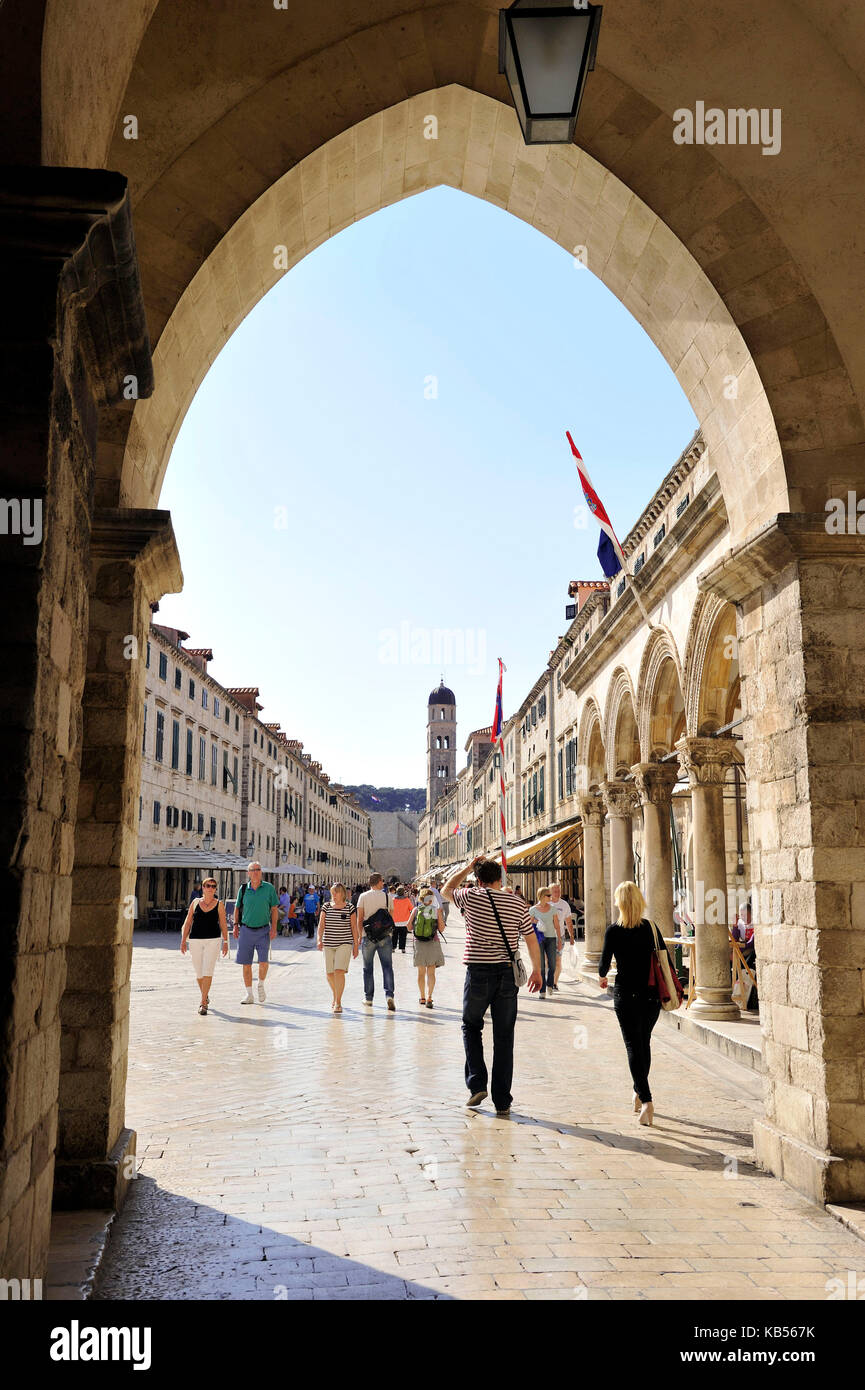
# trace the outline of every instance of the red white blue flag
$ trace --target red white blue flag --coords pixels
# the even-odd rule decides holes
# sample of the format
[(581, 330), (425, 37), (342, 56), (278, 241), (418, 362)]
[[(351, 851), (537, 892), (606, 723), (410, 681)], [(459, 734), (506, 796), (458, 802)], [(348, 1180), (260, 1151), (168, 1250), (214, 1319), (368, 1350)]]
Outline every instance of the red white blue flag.
[(500, 658), (498, 660), (499, 670), (499, 674), (494, 717), (491, 733), (491, 741), (494, 747), (501, 742), (501, 736), (503, 724), (502, 697), (502, 690), (503, 664)]
[(597, 554), (603, 571), (607, 578), (612, 578), (626, 567), (623, 553), (606, 510), (592, 484), (582, 458), (569, 432), (565, 432), (577, 464), (577, 468), (586, 503), (598, 522), (601, 530)]

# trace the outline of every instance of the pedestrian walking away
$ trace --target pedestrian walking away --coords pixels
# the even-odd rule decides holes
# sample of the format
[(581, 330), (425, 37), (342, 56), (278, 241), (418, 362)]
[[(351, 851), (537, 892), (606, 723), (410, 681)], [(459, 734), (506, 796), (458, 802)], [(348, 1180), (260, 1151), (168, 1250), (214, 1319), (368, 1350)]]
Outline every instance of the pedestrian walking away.
[(445, 900), (442, 893), (442, 877), (437, 875), (432, 882), (432, 889), (434, 904), (437, 908), (442, 910), (445, 926), (447, 923), (450, 906), (450, 903)]
[(276, 937), (279, 908), (279, 899), (273, 884), (263, 880), (261, 863), (254, 861), (248, 865), (248, 881), (241, 886), (235, 905), (233, 934), (238, 940), (237, 963), (241, 965), (246, 992), (240, 1003), (247, 1005), (254, 1004), (252, 966), (254, 955), (258, 960), (258, 999), (261, 1004), (266, 1001), (265, 980), (268, 973), (270, 941)]
[(418, 904), (409, 918), (408, 929), (412, 932), (414, 964), (417, 970), (420, 1005), (432, 1009), (437, 967), (444, 966), (445, 960), (441, 945), (445, 938), (443, 933), (444, 917), (442, 910), (436, 907), (432, 890), (428, 885), (422, 885), (418, 895)]
[(374, 996), (374, 962), (377, 955), (380, 960), (384, 991), (389, 1012), (395, 1011), (392, 937), (394, 925), (390, 912), (390, 899), (383, 886), (382, 875), (373, 873), (369, 880), (369, 889), (360, 895), (357, 906), (357, 919), (361, 942), (363, 965), (364, 999), (365, 1006), (372, 1007)]
[(413, 907), (409, 893), (404, 885), (399, 885), (393, 898), (392, 915), (394, 923), (393, 944), (394, 950), (398, 949), (404, 954), (406, 947), (408, 923), (413, 911)]
[(203, 881), (201, 896), (190, 904), (182, 929), (180, 946), (181, 954), (188, 953), (195, 969), (200, 992), (199, 1014), (204, 1016), (208, 1013), (210, 989), (215, 965), (221, 951), (223, 957), (228, 955), (228, 928), (224, 904), (217, 896), (217, 881), (209, 877)]
[(320, 905), (320, 896), (313, 885), (309, 885), (303, 900), (304, 915), (307, 939), (312, 940), (314, 936), (316, 920)]
[(333, 884), (320, 914), (317, 947), (324, 951), (326, 976), (332, 993), (332, 1010), (336, 1014), (343, 1012), (341, 1003), (347, 973), (351, 959), (357, 957), (359, 948), (359, 934), (357, 928), (357, 916), (348, 898), (347, 889), (340, 881)]
[[(513, 1058), (518, 989), (515, 972), (520, 936), (525, 940), (533, 968), (527, 984), (531, 993), (539, 990), (542, 981), (540, 952), (527, 905), (511, 893), (501, 889), (501, 865), (481, 857), (451, 876), (444, 885), (443, 898), (461, 910), (467, 928), (464, 961), (467, 967), (464, 989), (462, 1026), (465, 1054), (465, 1081), (469, 1092), (468, 1107), (478, 1106), (488, 1093), (488, 1073), (483, 1050), (482, 1035), (485, 1013), (490, 1010), (493, 1033), (491, 1082), (492, 1100), (498, 1116), (508, 1116), (512, 1101)], [(461, 886), (470, 873), (477, 876), (477, 886), (469, 889)]]
[(639, 886), (626, 880), (616, 887), (614, 898), (618, 911), (618, 922), (608, 925), (598, 967), (600, 988), (607, 989), (609, 965), (615, 958), (617, 971), (613, 992), (614, 1008), (625, 1046), (633, 1084), (633, 1109), (639, 1112), (639, 1124), (652, 1125), (654, 1112), (652, 1094), (649, 1083), (651, 1060), (650, 1038), (660, 1012), (660, 1000), (657, 989), (648, 985), (650, 968), (655, 947), (668, 951), (660, 932), (656, 933), (646, 915), (646, 903)]
[(536, 929), (542, 956), (542, 980), (539, 998), (545, 998), (547, 989), (551, 992), (557, 992), (556, 975), (557, 954), (562, 950), (561, 930), (558, 917), (551, 903), (552, 891), (551, 886), (539, 889), (538, 902), (529, 909), (531, 917), (538, 924)]

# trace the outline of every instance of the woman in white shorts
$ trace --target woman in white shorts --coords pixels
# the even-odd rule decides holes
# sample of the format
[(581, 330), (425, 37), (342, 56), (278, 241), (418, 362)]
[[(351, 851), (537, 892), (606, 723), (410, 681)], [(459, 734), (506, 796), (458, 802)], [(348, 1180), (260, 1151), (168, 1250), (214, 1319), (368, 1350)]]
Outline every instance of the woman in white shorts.
[(190, 905), (182, 930), (180, 949), (182, 954), (189, 953), (196, 972), (201, 997), (198, 1011), (201, 1016), (208, 1013), (209, 995), (214, 968), (220, 952), (225, 957), (228, 953), (228, 929), (224, 903), (216, 897), (217, 885), (215, 878), (206, 878), (202, 885), (202, 897), (194, 899)]
[(333, 883), (330, 900), (320, 911), (317, 941), (317, 948), (324, 951), (326, 973), (333, 997), (332, 1008), (333, 1013), (342, 1013), (341, 1001), (350, 960), (357, 957), (359, 948), (356, 913), (348, 897), (346, 887), (341, 883)]

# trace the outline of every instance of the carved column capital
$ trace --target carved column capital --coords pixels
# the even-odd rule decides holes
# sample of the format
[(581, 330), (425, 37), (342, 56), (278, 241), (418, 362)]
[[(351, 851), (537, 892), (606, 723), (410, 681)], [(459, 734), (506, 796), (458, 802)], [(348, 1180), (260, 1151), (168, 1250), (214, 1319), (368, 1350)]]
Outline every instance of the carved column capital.
[(637, 791), (633, 783), (620, 781), (611, 782), (607, 781), (602, 784), (601, 792), (607, 813), (611, 818), (629, 819), (638, 805)]
[(681, 773), (688, 778), (692, 787), (723, 784), (727, 771), (733, 764), (742, 762), (742, 753), (735, 739), (725, 737), (686, 737), (679, 740), (676, 746)]
[(649, 803), (657, 805), (669, 805), (674, 787), (680, 775), (677, 761), (651, 763), (637, 763), (631, 769), (641, 803)]
[(578, 802), (579, 812), (584, 824), (598, 829), (602, 828), (606, 810), (604, 802), (600, 795), (592, 794), (581, 797)]
[(116, 508), (100, 508), (95, 513), (91, 537), (91, 560), (97, 563), (104, 561), (125, 561), (138, 567), (143, 588), (149, 602), (157, 602), (164, 594), (181, 592), (183, 577), (169, 511), (159, 510)]

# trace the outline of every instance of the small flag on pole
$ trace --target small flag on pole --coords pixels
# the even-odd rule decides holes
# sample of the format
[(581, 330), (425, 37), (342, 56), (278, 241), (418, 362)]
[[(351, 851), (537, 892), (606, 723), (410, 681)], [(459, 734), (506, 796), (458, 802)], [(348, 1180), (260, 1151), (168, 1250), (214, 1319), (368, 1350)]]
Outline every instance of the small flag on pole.
[(501, 659), (498, 658), (499, 675), (494, 716), (491, 731), (491, 741), (499, 756), (500, 819), (502, 872), (501, 881), (502, 889), (506, 884), (507, 869), (506, 848), (507, 837), (506, 816), (506, 802), (504, 768), (504, 746), (502, 733), (503, 727), (502, 682), (505, 668)]

